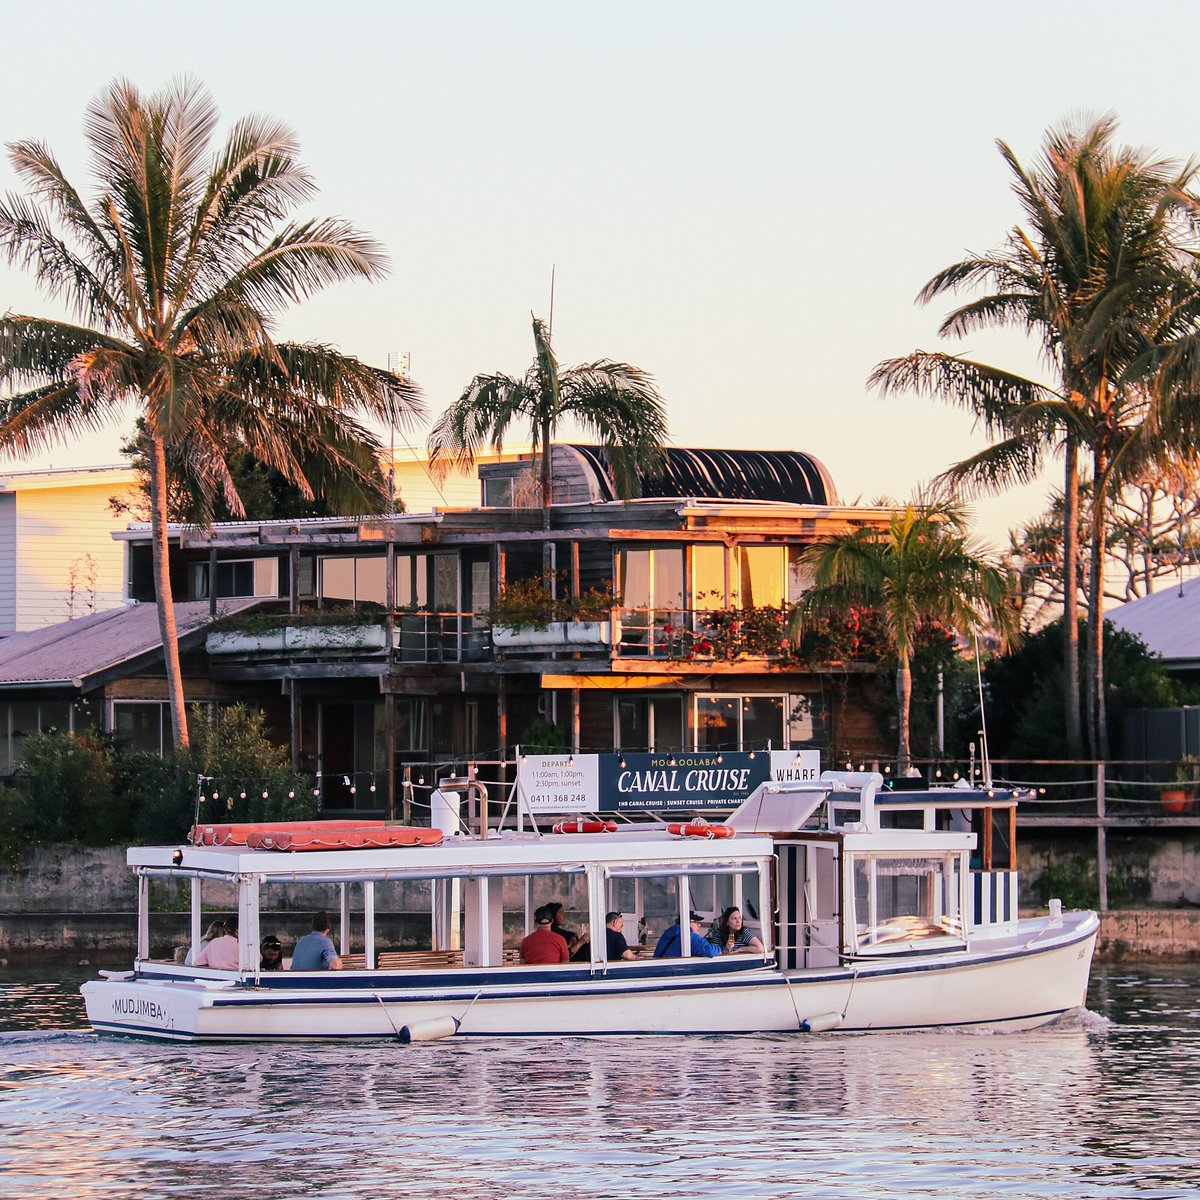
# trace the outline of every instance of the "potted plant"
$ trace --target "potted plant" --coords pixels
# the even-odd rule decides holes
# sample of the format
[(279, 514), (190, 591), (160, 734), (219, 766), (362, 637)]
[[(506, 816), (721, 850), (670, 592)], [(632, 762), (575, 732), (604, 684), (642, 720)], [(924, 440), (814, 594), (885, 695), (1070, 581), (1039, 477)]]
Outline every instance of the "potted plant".
[(1194, 804), (1197, 782), (1200, 778), (1200, 756), (1188, 755), (1179, 760), (1174, 783), (1169, 783), (1160, 788), (1160, 802), (1164, 812), (1173, 815), (1179, 815), (1190, 811)]
[(611, 610), (619, 603), (610, 586), (590, 589), (578, 596), (554, 594), (542, 576), (507, 583), (500, 591), (495, 602), (483, 616), (492, 628), (493, 645), (500, 649), (524, 649), (570, 647), (581, 648), (609, 645), (612, 634)]

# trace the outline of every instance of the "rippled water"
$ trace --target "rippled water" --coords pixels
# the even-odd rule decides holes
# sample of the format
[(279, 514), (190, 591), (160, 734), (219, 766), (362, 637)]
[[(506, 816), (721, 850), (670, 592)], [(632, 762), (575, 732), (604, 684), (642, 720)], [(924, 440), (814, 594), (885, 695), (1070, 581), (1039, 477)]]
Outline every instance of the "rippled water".
[(895, 1197), (1043, 1198), (1200, 1197), (1200, 969), (1098, 967), (1084, 1016), (1032, 1033), (697, 1037), (685, 1039), (451, 1041), (418, 1045), (184, 1047), (95, 1038), (87, 1032), (76, 988), (86, 972), (53, 978), (0, 970), (0, 1189), (13, 1197), (383, 1197), (822, 1197), (878, 1200)]

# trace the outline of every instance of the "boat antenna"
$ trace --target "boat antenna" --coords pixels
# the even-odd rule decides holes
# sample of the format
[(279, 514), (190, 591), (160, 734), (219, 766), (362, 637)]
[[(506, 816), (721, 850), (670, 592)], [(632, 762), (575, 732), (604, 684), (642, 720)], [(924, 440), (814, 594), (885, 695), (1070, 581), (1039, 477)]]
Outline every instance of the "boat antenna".
[(547, 330), (547, 338), (552, 341), (553, 333), (554, 308), (555, 288), (555, 280), (556, 264), (552, 264), (550, 291), (549, 316)]
[(973, 636), (977, 681), (978, 696), (980, 707), (980, 727), (979, 732), (982, 776), (985, 787), (991, 788), (993, 784), (986, 729), (986, 720), (979, 644), (978, 629), (975, 627)]

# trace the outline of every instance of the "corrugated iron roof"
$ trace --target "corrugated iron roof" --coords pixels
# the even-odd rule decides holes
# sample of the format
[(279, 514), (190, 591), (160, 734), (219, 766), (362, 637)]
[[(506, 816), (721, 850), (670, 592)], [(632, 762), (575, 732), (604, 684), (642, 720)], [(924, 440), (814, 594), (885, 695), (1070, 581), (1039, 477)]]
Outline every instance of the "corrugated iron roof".
[[(648, 498), (680, 498), (767, 501), (801, 504), (829, 505), (838, 503), (832, 479), (819, 460), (798, 451), (699, 449), (667, 447), (663, 469), (656, 475), (641, 474), (642, 496)], [(605, 450), (602, 446), (573, 444), (572, 448), (585, 459), (596, 475), (602, 496), (607, 500), (615, 499), (615, 489)]]
[(1116, 627), (1136, 635), (1168, 663), (1200, 665), (1200, 577), (1124, 604), (1104, 614)]
[[(0, 688), (17, 688), (23, 686), (71, 685), (73, 680), (82, 680), (161, 648), (156, 605), (140, 604), (109, 610), (0, 639)], [(208, 600), (175, 603), (178, 638), (182, 639), (205, 628), (213, 621)], [(218, 618), (255, 606), (260, 598), (221, 600), (217, 607)]]

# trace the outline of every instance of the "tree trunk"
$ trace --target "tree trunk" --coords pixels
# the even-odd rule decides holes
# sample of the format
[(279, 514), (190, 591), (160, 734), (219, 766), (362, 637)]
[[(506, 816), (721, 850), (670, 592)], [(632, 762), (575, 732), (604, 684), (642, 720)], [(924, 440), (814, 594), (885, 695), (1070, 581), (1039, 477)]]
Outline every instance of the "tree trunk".
[(1080, 707), (1078, 625), (1078, 515), (1079, 497), (1078, 474), (1078, 445), (1073, 435), (1068, 435), (1065, 445), (1064, 501), (1063, 506), (1063, 681), (1065, 724), (1068, 757), (1081, 758), (1083, 745)]
[(897, 776), (902, 776), (909, 766), (910, 758), (910, 719), (912, 684), (912, 675), (908, 653), (900, 653), (896, 681), (896, 692), (898, 704), (898, 739)]
[(1108, 743), (1103, 664), (1103, 570), (1106, 520), (1107, 456), (1102, 448), (1093, 453), (1093, 490), (1089, 529), (1089, 582), (1087, 636), (1087, 719), (1088, 741), (1092, 757), (1106, 760), (1109, 750)]
[[(162, 642), (168, 695), (171, 707), (173, 739), (176, 748), (187, 746), (189, 739), (173, 598), (170, 585), (169, 564), (167, 492), (167, 470), (164, 444), (160, 438), (149, 437), (152, 555), (159, 629)], [(209, 587), (215, 588), (216, 578), (210, 578)]]

